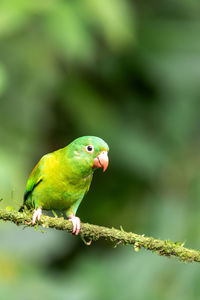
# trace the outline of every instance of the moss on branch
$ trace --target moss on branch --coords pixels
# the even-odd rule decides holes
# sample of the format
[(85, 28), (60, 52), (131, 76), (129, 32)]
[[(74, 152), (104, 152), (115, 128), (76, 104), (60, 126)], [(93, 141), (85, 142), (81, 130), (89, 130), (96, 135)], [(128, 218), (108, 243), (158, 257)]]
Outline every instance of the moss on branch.
[[(81, 223), (81, 228), (80, 233), (83, 238), (86, 238), (92, 241), (95, 241), (101, 238), (111, 241), (114, 245), (133, 245), (135, 250), (138, 251), (141, 247), (154, 252), (160, 255), (169, 257), (173, 256), (177, 258), (181, 261), (188, 262), (200, 262), (200, 251), (186, 248), (181, 243), (177, 243), (169, 241), (164, 241), (150, 237), (147, 237), (130, 232), (126, 232), (122, 230), (118, 230), (114, 228), (109, 228), (101, 226), (94, 225), (86, 223)], [(0, 219), (6, 221), (10, 221), (18, 225), (34, 226), (31, 224), (32, 218), (32, 214), (27, 211), (22, 213), (20, 212), (0, 209)], [(64, 218), (54, 218), (42, 215), (40, 223), (44, 228), (54, 228), (58, 230), (65, 230), (72, 233), (72, 223)]]

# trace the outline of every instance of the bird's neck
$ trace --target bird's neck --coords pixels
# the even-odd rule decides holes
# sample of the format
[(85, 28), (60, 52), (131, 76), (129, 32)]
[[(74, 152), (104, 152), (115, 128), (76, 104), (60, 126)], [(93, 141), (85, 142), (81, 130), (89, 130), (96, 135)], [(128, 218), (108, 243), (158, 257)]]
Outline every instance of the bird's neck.
[(94, 171), (88, 162), (84, 157), (84, 159), (80, 156), (75, 154), (75, 155), (70, 153), (65, 150), (67, 150), (66, 148), (62, 149), (66, 152), (64, 156), (63, 154), (64, 162), (63, 160), (63, 165), (65, 165), (67, 170), (66, 170), (67, 172), (66, 173), (70, 174), (70, 176), (77, 180), (80, 179), (85, 178), (93, 174)]

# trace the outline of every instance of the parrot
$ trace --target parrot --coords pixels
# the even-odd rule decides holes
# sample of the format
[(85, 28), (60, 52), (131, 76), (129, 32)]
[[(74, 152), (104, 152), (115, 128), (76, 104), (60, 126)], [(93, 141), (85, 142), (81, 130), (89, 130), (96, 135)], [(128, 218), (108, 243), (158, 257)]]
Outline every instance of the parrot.
[(107, 168), (109, 163), (108, 154), (109, 148), (106, 142), (101, 138), (93, 136), (84, 136), (76, 139), (65, 147), (43, 156), (32, 171), (28, 179), (24, 196), (24, 204), (20, 209), (21, 212), (25, 207), (28, 209), (34, 209), (33, 211), (32, 224), (35, 225), (36, 219), (39, 223), (42, 214), (42, 210), (52, 210), (63, 211), (66, 217), (72, 222), (73, 228), (72, 233), (78, 236), (80, 229), (80, 218), (75, 215), (79, 206), (85, 195), (89, 190), (93, 176), (94, 171), (101, 167), (104, 172)]

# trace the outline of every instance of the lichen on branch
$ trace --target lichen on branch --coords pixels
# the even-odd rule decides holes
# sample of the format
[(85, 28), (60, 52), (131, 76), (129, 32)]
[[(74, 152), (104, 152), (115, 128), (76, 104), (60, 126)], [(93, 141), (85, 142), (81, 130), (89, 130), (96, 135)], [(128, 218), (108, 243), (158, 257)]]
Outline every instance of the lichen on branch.
[[(163, 241), (164, 240), (155, 239), (151, 237), (147, 237), (130, 232), (126, 232), (122, 229), (120, 230), (113, 228), (109, 228), (101, 226), (94, 225), (86, 223), (81, 223), (80, 235), (90, 241), (95, 241), (101, 238), (111, 241), (115, 246), (122, 244), (123, 245), (132, 245), (137, 252), (140, 248), (144, 248), (160, 255), (169, 257), (173, 256), (184, 262), (200, 262), (200, 251), (186, 248), (180, 243), (172, 242), (167, 240)], [(23, 225), (32, 227), (32, 214), (28, 211), (20, 212), (9, 210), (0, 209), (0, 219), (6, 221), (10, 221), (18, 225)], [(64, 230), (72, 233), (72, 223), (69, 221), (62, 218), (50, 217), (43, 215), (40, 221), (41, 226), (45, 228), (54, 228), (58, 230)]]

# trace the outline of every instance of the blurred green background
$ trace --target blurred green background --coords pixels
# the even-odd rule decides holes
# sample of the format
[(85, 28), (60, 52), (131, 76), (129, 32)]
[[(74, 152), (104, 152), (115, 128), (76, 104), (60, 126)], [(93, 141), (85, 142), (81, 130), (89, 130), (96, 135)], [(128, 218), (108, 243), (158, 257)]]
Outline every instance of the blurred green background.
[[(0, 208), (11, 206), (18, 209), (22, 202), (26, 181), (30, 172), (42, 155), (62, 147), (77, 137), (84, 135), (95, 135), (104, 139), (110, 146), (110, 165), (106, 173), (96, 172), (90, 191), (79, 208), (78, 215), (82, 221), (119, 228), (159, 238), (185, 242), (187, 247), (200, 248), (200, 157), (199, 120), (200, 104), (200, 4), (197, 0), (140, 1), (116, 0), (86, 0), (54, 1), (1, 0), (0, 5), (0, 199)], [(66, 233), (47, 229), (45, 233), (0, 222), (0, 299), (44, 299), (99, 300), (103, 299), (168, 300), (200, 299), (200, 269), (198, 264), (185, 264), (142, 250), (136, 253), (132, 247), (113, 247), (102, 240), (86, 247), (81, 239)]]

